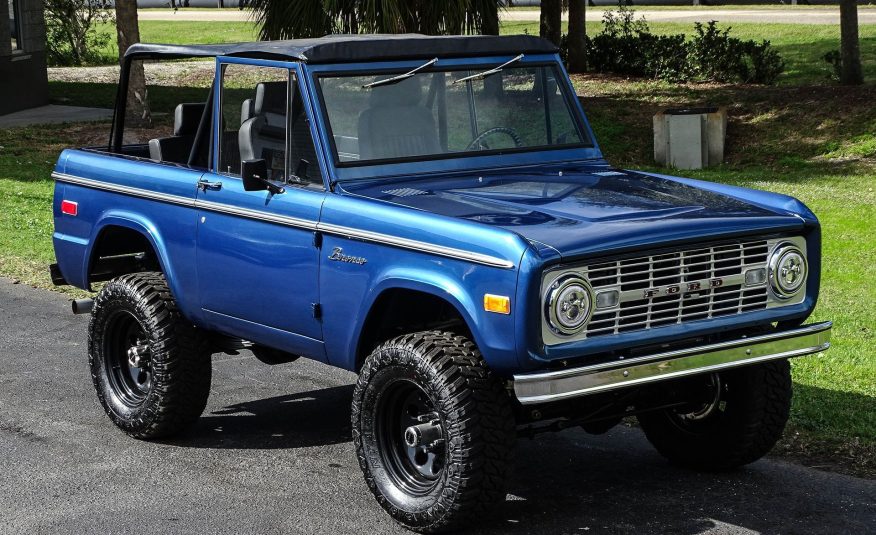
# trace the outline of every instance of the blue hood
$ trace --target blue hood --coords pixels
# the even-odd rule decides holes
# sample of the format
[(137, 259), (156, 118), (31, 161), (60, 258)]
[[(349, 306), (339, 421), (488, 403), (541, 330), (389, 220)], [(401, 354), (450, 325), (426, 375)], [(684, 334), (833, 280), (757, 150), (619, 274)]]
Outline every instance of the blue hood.
[[(651, 243), (679, 242), (732, 235), (795, 231), (803, 228), (803, 220), (789, 211), (743, 200), (739, 195), (730, 195), (698, 187), (665, 177), (599, 167), (556, 170), (532, 170), (426, 179), (422, 178), (346, 186), (346, 190), (351, 193), (412, 208), (500, 227), (519, 234), (535, 245), (542, 255), (568, 258), (595, 253), (617, 252)], [(737, 188), (736, 193), (749, 191)]]

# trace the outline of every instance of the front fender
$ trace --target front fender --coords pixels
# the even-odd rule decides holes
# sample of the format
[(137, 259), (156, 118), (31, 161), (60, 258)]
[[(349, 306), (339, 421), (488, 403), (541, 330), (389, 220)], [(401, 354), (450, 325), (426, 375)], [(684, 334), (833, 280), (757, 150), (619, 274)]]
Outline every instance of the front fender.
[[(418, 291), (440, 298), (450, 303), (462, 317), (475, 339), (474, 342), (480, 347), (482, 343), (482, 336), (478, 328), (478, 312), (472, 299), (457, 282), (441, 274), (427, 273), (398, 266), (383, 273), (381, 277), (366, 295), (363, 304), (363, 309), (370, 312), (377, 301), (384, 292), (395, 289), (402, 289)], [(364, 327), (369, 314), (365, 313), (361, 316), (352, 337), (355, 342), (352, 355), (358, 355), (359, 345)]]
[[(359, 256), (369, 256), (368, 269), (340, 262), (324, 262), (320, 280), (323, 309), (323, 331), (327, 354), (331, 364), (355, 372), (366, 323), (381, 295), (390, 290), (400, 289), (421, 292), (441, 299), (452, 305), (465, 322), (485, 360), (491, 368), (501, 373), (513, 373), (518, 367), (514, 316), (521, 309), (513, 300), (516, 296), (517, 270), (503, 269), (477, 265), (462, 261), (442, 259), (398, 250), (386, 250), (379, 253), (372, 247), (346, 241), (344, 251)], [(507, 315), (483, 311), (483, 296), (486, 292), (512, 297), (512, 313)], [(343, 313), (353, 310), (359, 313)]]

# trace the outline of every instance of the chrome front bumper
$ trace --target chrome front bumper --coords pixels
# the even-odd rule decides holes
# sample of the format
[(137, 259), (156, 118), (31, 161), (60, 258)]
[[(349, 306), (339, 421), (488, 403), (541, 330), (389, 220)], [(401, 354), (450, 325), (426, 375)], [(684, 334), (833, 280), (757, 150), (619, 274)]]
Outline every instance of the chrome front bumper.
[(541, 373), (514, 375), (514, 388), (517, 399), (524, 405), (546, 402), (672, 379), (689, 375), (700, 374), (777, 359), (785, 359), (820, 352), (829, 348), (832, 322), (825, 322), (783, 331), (679, 350), (626, 359), (620, 358), (615, 361), (577, 368)]

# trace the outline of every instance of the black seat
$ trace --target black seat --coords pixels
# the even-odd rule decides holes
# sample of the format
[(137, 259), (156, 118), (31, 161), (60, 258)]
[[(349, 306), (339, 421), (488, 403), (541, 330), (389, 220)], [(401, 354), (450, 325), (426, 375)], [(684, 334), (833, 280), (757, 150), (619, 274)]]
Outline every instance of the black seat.
[(181, 103), (174, 110), (174, 125), (173, 136), (149, 140), (149, 152), (151, 160), (187, 164), (189, 157), (205, 107), (205, 103)]
[(264, 82), (256, 85), (256, 94), (252, 108), (253, 116), (241, 124), (238, 137), (241, 161), (255, 159), (265, 159), (268, 166), (270, 178), (276, 180), (282, 179), (285, 168), (286, 134), (287, 82)]
[(431, 111), (421, 103), (423, 90), (419, 79), (415, 77), (391, 85), (374, 87), (371, 92), (369, 107), (360, 114), (358, 122), (358, 140), (361, 159), (387, 159), (428, 154), (434, 154), (442, 152), (439, 141), (435, 121)]

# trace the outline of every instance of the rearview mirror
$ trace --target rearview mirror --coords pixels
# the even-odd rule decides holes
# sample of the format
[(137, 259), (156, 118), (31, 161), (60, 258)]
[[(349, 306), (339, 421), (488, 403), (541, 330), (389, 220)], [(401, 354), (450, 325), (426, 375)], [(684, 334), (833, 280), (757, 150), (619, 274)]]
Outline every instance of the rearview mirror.
[(263, 159), (242, 160), (241, 169), (241, 175), (245, 191), (255, 191), (266, 190), (273, 194), (284, 193), (285, 189), (272, 183), (266, 178), (268, 175), (267, 162)]

